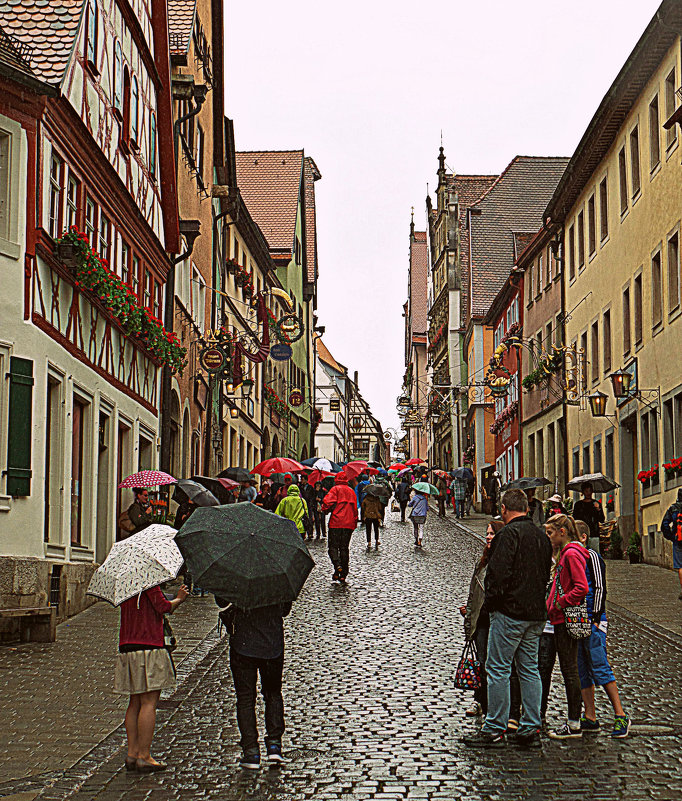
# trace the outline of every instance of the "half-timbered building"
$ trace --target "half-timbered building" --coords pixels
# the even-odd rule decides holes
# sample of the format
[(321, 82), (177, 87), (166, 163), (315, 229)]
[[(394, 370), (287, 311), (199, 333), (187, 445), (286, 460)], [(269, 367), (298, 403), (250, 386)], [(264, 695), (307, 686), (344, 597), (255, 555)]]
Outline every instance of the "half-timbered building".
[[(129, 473), (158, 465), (160, 384), (161, 367), (168, 355), (162, 329), (164, 286), (170, 266), (169, 255), (180, 250), (173, 150), (166, 0), (65, 0), (59, 3), (0, 2), (0, 206), (4, 230), (0, 231), (0, 374), (0, 555), (0, 606), (57, 604), (59, 617), (74, 613), (85, 604), (84, 592), (93, 566), (105, 557), (117, 533), (117, 516), (132, 498), (116, 489), (120, 479)], [(69, 231), (72, 243), (58, 242)]]

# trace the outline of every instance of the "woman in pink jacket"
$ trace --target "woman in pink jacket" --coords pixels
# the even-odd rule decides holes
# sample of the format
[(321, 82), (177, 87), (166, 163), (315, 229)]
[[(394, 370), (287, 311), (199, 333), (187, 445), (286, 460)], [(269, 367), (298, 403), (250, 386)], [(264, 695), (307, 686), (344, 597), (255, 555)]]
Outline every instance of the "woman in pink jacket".
[[(577, 662), (578, 648), (578, 640), (570, 636), (566, 628), (564, 608), (582, 603), (589, 590), (586, 575), (587, 550), (580, 544), (579, 535), (572, 517), (558, 513), (545, 522), (546, 533), (559, 557), (554, 572), (547, 603), (549, 621), (553, 624), (556, 649), (565, 686), (568, 708), (568, 722), (547, 734), (552, 739), (582, 738), (580, 723), (582, 701)], [(559, 582), (562, 592), (559, 591)]]

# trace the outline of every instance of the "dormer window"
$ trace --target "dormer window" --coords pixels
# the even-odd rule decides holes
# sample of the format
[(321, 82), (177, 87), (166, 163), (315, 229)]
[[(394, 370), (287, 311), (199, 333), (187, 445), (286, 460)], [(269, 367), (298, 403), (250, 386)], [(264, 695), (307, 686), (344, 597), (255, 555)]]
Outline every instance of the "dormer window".
[(86, 59), (91, 69), (96, 73), (98, 73), (96, 62), (97, 52), (98, 22), (98, 17), (97, 0), (87, 0), (85, 29), (87, 38), (85, 50)]
[(115, 44), (113, 89), (114, 99), (114, 108), (121, 116), (123, 113), (123, 60), (121, 43), (117, 40)]

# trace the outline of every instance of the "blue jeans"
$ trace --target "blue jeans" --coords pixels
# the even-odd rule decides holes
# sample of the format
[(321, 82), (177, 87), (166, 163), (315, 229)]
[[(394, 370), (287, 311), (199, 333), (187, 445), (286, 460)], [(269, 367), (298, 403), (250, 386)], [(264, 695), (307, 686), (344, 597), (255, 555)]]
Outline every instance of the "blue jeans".
[(491, 612), (486, 667), (488, 682), (488, 711), (483, 728), (486, 732), (497, 734), (506, 731), (509, 718), (510, 700), (509, 684), (512, 662), (515, 658), (522, 698), (523, 712), (519, 724), (519, 734), (529, 734), (539, 729), (541, 725), (540, 710), (542, 685), (538, 669), (538, 649), (540, 636), (546, 621), (526, 621), (516, 620), (499, 612)]

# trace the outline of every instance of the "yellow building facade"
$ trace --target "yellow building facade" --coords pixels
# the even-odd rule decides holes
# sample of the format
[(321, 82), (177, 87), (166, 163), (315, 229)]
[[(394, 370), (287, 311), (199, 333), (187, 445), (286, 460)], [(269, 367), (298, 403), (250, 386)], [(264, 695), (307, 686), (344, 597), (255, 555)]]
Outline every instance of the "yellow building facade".
[[(601, 498), (605, 506), (618, 520), (625, 547), (632, 531), (640, 532), (646, 561), (671, 565), (671, 546), (660, 534), (660, 523), (668, 506), (675, 501), (678, 486), (682, 486), (682, 474), (667, 474), (662, 465), (682, 454), (682, 375), (678, 359), (682, 338), (682, 279), (680, 273), (680, 220), (682, 212), (682, 134), (677, 125), (668, 130), (662, 126), (680, 103), (674, 91), (681, 85), (680, 38), (654, 18), (597, 110), (547, 210), (548, 219), (563, 238), (563, 271), (566, 344), (573, 345), (580, 356), (576, 373), (581, 399), (566, 407), (568, 470), (571, 475), (601, 471), (614, 477), (621, 488)], [(610, 375), (621, 370), (633, 375), (629, 396), (616, 401)], [(606, 417), (593, 417), (588, 397), (598, 392), (607, 395)], [(655, 471), (645, 482), (637, 479), (641, 471)]]

